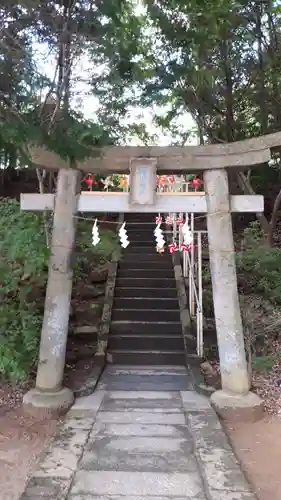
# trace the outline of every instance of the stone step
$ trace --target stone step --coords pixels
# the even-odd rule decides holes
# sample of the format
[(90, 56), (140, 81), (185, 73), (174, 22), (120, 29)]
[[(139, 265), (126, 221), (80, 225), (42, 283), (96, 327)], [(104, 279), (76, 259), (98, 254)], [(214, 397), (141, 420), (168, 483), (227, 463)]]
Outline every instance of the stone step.
[(175, 288), (175, 279), (168, 278), (164, 277), (158, 277), (160, 278), (152, 277), (122, 277), (117, 275), (116, 283), (116, 287), (121, 287), (119, 288), (125, 287), (148, 288), (156, 288), (162, 291), (162, 288)]
[(129, 365), (107, 364), (100, 380), (98, 388), (111, 391), (116, 390), (126, 391), (130, 390), (137, 391), (184, 391), (193, 389), (193, 378), (185, 365), (153, 365), (155, 366), (139, 365), (135, 366)]
[(112, 321), (120, 321), (124, 320), (129, 321), (141, 321), (145, 318), (147, 322), (152, 321), (176, 322), (180, 320), (180, 315), (179, 310), (167, 310), (139, 309), (116, 309), (114, 308), (112, 312)]
[(150, 350), (163, 351), (184, 350), (184, 343), (182, 335), (164, 335), (140, 334), (140, 335), (131, 333), (133, 334), (121, 335), (109, 335), (109, 350), (120, 350), (120, 349), (125, 351), (130, 350), (134, 351), (137, 350), (142, 350), (144, 349), (150, 351)]
[[(141, 232), (144, 231), (150, 231), (153, 233), (156, 227), (156, 223), (154, 222), (148, 221), (141, 223), (139, 222), (141, 221), (135, 221), (127, 222), (126, 220), (126, 230), (129, 231)], [(164, 228), (162, 229), (167, 229), (163, 227), (165, 226), (161, 226)]]
[(139, 365), (136, 367), (133, 365), (126, 365), (126, 369), (121, 365), (117, 364), (113, 366), (111, 365), (107, 365), (104, 371), (111, 376), (126, 375), (134, 376), (138, 375), (142, 376), (149, 375), (156, 375), (157, 377), (161, 375), (168, 376), (178, 376), (185, 375), (189, 373), (187, 368), (182, 366), (176, 367), (178, 366), (164, 365), (157, 365), (153, 370), (150, 366), (144, 365)]
[[(170, 278), (173, 282), (175, 281), (174, 272), (173, 268), (161, 269), (157, 268), (151, 269), (143, 268), (134, 269), (122, 268), (118, 270), (117, 275), (117, 279), (120, 278), (154, 278), (158, 279), (165, 278)], [(160, 290), (161, 292), (161, 287)]]
[(133, 221), (146, 222), (146, 221), (153, 222), (155, 225), (155, 220), (158, 215), (153, 212), (149, 213), (129, 213), (125, 215), (125, 221), (128, 222), (135, 222)]
[(135, 251), (131, 252), (130, 252), (129, 248), (127, 249), (126, 249), (121, 259), (120, 258), (120, 262), (133, 262), (137, 261), (144, 262), (159, 262), (160, 260), (166, 263), (168, 262), (172, 262), (171, 255), (167, 252), (163, 254), (159, 254), (154, 250), (150, 248), (150, 251), (146, 253), (142, 251), (136, 252)]
[[(131, 298), (138, 297), (153, 298), (159, 296), (159, 288), (141, 288), (133, 287), (123, 288), (115, 287), (114, 297), (119, 298), (119, 297), (126, 298)], [(176, 288), (161, 288), (161, 298), (177, 298), (177, 292)]]
[(128, 260), (128, 259), (121, 260), (119, 263), (119, 269), (146, 269), (146, 270), (150, 269), (155, 270), (153, 269), (168, 270), (173, 270), (172, 260), (170, 259), (163, 259), (159, 256), (158, 259), (150, 261), (148, 259), (147, 261), (139, 260), (136, 258)]
[(186, 362), (185, 359), (185, 354), (183, 350), (163, 351), (152, 351), (136, 350), (132, 351), (120, 350), (108, 350), (108, 361), (114, 364), (131, 365), (164, 365), (177, 365), (184, 366)]
[(151, 333), (154, 335), (165, 335), (163, 334), (172, 335), (180, 335), (182, 331), (182, 327), (178, 317), (178, 321), (171, 322), (159, 321), (143, 321), (143, 317), (141, 321), (119, 320), (112, 320), (110, 328), (110, 334), (142, 334)]
[[(127, 231), (128, 236), (133, 240), (138, 241), (147, 241), (152, 242), (150, 241), (155, 241), (155, 234), (154, 236), (155, 227), (150, 227), (150, 228), (141, 230), (141, 231), (136, 229), (128, 228)], [(170, 231), (165, 230), (167, 229), (162, 228), (162, 231), (165, 236), (171, 233), (170, 232)]]
[(150, 242), (156, 239), (153, 233), (154, 230), (149, 230), (145, 229), (142, 231), (138, 231), (128, 228), (127, 232), (130, 242), (131, 240), (140, 241), (146, 241)]
[(157, 295), (162, 295), (160, 290), (158, 290), (158, 294), (152, 298), (150, 297), (135, 297), (133, 296), (129, 298), (120, 297), (114, 299), (113, 309), (156, 309), (160, 311), (164, 309), (171, 310), (177, 310), (178, 312), (179, 307), (178, 298), (157, 298)]
[(128, 238), (130, 243), (130, 248), (135, 248), (137, 247), (143, 249), (141, 248), (149, 247), (152, 249), (156, 247), (156, 241), (153, 235), (148, 239), (144, 241), (142, 240), (135, 240), (131, 235), (131, 239), (129, 236), (129, 232), (128, 234)]
[[(154, 231), (156, 227), (156, 223), (152, 220), (148, 220), (148, 219), (144, 221), (137, 221), (139, 220), (131, 221), (126, 221), (126, 230), (132, 230), (136, 232), (141, 231)], [(163, 228), (164, 230), (164, 225)]]
[(146, 242), (146, 246), (131, 245), (131, 242), (129, 245), (125, 251), (124, 250), (124, 255), (126, 255), (135, 253), (144, 254), (153, 254), (160, 258), (159, 254), (156, 251), (156, 243), (150, 242), (150, 244), (147, 244)]

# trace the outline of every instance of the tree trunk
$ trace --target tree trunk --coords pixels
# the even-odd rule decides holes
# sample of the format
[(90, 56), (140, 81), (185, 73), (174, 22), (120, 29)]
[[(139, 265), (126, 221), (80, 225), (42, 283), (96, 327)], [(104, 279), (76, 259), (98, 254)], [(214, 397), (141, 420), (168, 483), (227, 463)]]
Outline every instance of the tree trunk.
[(73, 254), (75, 243), (76, 221), (75, 214), (77, 210), (77, 201), (79, 173), (72, 168), (59, 170), (54, 214), (50, 261), (49, 266), (48, 283), (46, 293), (44, 316), (41, 338), (39, 361), (36, 384), (38, 389), (44, 391), (57, 391), (61, 389), (64, 372), (65, 355), (68, 332), (72, 288), (73, 270)]
[(256, 19), (256, 34), (257, 40), (258, 62), (259, 72), (257, 76), (258, 96), (258, 100), (260, 108), (260, 133), (265, 134), (267, 130), (268, 122), (268, 109), (266, 96), (265, 83), (265, 74), (266, 70), (264, 62), (264, 36), (262, 23), (262, 19), (264, 14), (263, 9), (263, 2), (257, 2), (255, 7)]
[(230, 45), (231, 43), (228, 38), (229, 37), (228, 33), (223, 33), (222, 39), (220, 45), (220, 49), (222, 65), (224, 72), (225, 81), (224, 94), (226, 109), (226, 120), (225, 124), (226, 132), (226, 136), (225, 138), (227, 142), (233, 142), (235, 139), (235, 128), (233, 98), (233, 78), (230, 58), (229, 57)]
[(269, 246), (273, 247), (273, 238), (274, 230), (275, 230), (278, 218), (278, 211), (279, 207), (281, 204), (281, 188), (275, 200), (270, 222), (269, 224), (268, 241)]
[(271, 101), (269, 104), (271, 110), (274, 118), (274, 129), (281, 130), (280, 98), (279, 83), (279, 59), (278, 55), (280, 52), (280, 40), (278, 30), (278, 21), (276, 24), (274, 21), (273, 4), (273, 0), (267, 0), (265, 3), (265, 8), (267, 16), (268, 22), (268, 26), (269, 44), (268, 49), (266, 54), (270, 61), (267, 67), (271, 68), (269, 75), (269, 82), (272, 86), (272, 91), (267, 95), (271, 96)]
[[(253, 189), (250, 183), (243, 172), (238, 172), (237, 177), (238, 183), (243, 192), (249, 194), (254, 195), (256, 194)], [(268, 238), (269, 230), (270, 232), (269, 224), (264, 214), (260, 212), (259, 212), (255, 214), (260, 224), (263, 231)]]

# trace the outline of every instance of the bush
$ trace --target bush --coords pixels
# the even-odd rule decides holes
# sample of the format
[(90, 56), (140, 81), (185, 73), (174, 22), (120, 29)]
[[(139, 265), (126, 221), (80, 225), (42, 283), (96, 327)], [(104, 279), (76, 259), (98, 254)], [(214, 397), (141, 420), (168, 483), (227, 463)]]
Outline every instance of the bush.
[[(24, 378), (34, 366), (37, 360), (41, 329), (44, 293), (47, 279), (49, 251), (46, 247), (43, 219), (42, 214), (37, 214), (21, 211), (19, 203), (14, 200), (4, 198), (0, 200), (0, 375), (13, 380), (18, 380)], [(77, 246), (76, 277), (87, 272), (87, 266), (91, 263), (107, 262), (118, 245), (115, 233), (110, 231), (101, 231), (101, 242), (95, 249), (91, 244), (91, 232), (92, 222), (86, 221), (79, 221), (78, 226)]]
[(244, 232), (243, 251), (237, 253), (237, 262), (238, 280), (241, 291), (247, 294), (252, 293), (259, 294), (275, 305), (281, 305), (281, 249), (277, 248), (268, 248), (263, 245), (264, 240), (263, 236), (257, 224), (255, 222)]
[(34, 363), (37, 357), (40, 336), (41, 314), (36, 304), (29, 302), (29, 295), (35, 288), (41, 288), (45, 286), (47, 275), (48, 250), (45, 243), (44, 227), (41, 215), (20, 211), (20, 207), (17, 201), (5, 198), (0, 200), (0, 330), (0, 374), (12, 379), (19, 379), (24, 377)]
[(102, 259), (105, 261), (109, 261), (114, 251), (119, 250), (121, 253), (121, 248), (119, 244), (118, 239), (117, 233), (112, 230), (99, 229), (100, 239), (101, 241), (94, 248), (92, 245), (92, 236), (91, 236), (93, 224), (93, 219), (92, 217), (88, 219), (80, 220), (78, 225), (77, 232), (77, 240), (76, 249), (77, 253), (86, 252), (90, 251), (93, 255), (93, 257), (99, 260)]
[(41, 315), (35, 305), (13, 300), (8, 300), (0, 305), (0, 337), (1, 341), (0, 348), (0, 373), (10, 379), (18, 380), (25, 377), (37, 360), (41, 325)]
[(99, 229), (100, 241), (94, 248), (92, 245), (92, 235), (93, 219), (91, 218), (88, 220), (80, 220), (78, 225), (77, 232), (76, 257), (75, 274), (75, 278), (89, 273), (90, 270), (102, 265), (107, 265), (105, 264), (111, 260), (111, 258), (114, 251), (119, 258), (121, 254), (121, 248), (119, 244), (117, 233), (110, 230)]

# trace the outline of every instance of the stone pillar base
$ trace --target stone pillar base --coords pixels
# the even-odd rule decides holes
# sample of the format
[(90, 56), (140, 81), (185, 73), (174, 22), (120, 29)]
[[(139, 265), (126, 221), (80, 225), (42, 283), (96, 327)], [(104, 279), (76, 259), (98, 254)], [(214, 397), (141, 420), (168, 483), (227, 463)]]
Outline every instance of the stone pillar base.
[(33, 388), (26, 393), (23, 398), (23, 406), (26, 411), (30, 413), (45, 416), (54, 417), (58, 416), (67, 412), (72, 405), (74, 401), (74, 396), (71, 390), (67, 388), (63, 388), (58, 391), (54, 392), (43, 392), (36, 388)]
[(213, 393), (210, 398), (210, 402), (215, 410), (222, 419), (228, 421), (243, 421), (254, 422), (263, 418), (264, 410), (264, 403), (259, 396), (251, 392), (244, 395), (242, 394), (231, 394), (227, 393), (222, 390), (220, 390)]

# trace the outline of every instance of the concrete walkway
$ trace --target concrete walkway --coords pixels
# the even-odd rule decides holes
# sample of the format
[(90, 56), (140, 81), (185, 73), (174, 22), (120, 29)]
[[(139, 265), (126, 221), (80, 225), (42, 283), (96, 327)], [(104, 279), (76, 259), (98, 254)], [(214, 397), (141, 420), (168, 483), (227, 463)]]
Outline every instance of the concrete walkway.
[[(191, 390), (133, 391), (98, 389), (94, 394), (77, 400), (30, 481), (21, 500), (146, 500), (255, 500), (251, 490), (232, 451), (215, 413), (210, 407), (208, 399)], [(166, 374), (172, 368), (158, 368)]]

